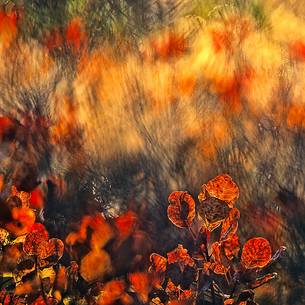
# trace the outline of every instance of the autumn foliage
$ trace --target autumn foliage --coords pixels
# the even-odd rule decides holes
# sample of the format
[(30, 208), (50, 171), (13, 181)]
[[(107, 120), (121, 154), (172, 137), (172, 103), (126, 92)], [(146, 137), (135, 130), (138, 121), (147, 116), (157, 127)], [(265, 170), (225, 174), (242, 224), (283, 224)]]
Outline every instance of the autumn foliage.
[(275, 261), (286, 248), (282, 246), (272, 257), (272, 250), (268, 240), (262, 237), (255, 237), (247, 240), (242, 247), (237, 234), (240, 211), (234, 206), (239, 196), (239, 188), (228, 174), (222, 174), (202, 185), (201, 191), (198, 196), (198, 204), (188, 192), (175, 191), (168, 198), (168, 218), (176, 227), (188, 230), (193, 244), (189, 250), (179, 243), (177, 248), (167, 253), (167, 258), (154, 252), (150, 257), (151, 266), (148, 271), (155, 279), (152, 285), (153, 297), (152, 302), (159, 304), (232, 304), (243, 305), (257, 304), (254, 300), (254, 289), (276, 278), (276, 273), (264, 273), (264, 269)]
[[(305, 54), (305, 33), (291, 39), (279, 37), (281, 16), (276, 10), (272, 15), (272, 39), (259, 28), (254, 17), (246, 13), (244, 17), (237, 11), (228, 11), (219, 19), (208, 18), (203, 26), (201, 18), (181, 18), (171, 26), (152, 31), (151, 35), (137, 37), (138, 41), (124, 37), (123, 27), (134, 27), (123, 18), (114, 23), (119, 38), (94, 44), (96, 37), (90, 30), (90, 20), (80, 14), (67, 4), (65, 11), (72, 11), (67, 18), (33, 32), (27, 41), (22, 9), (10, 7), (0, 12), (0, 53), (3, 64), (0, 69), (3, 97), (0, 101), (0, 162), (0, 304), (67, 305), (124, 305), (139, 304), (162, 305), (256, 305), (255, 290), (277, 278), (271, 266), (285, 252), (281, 239), (277, 246), (262, 236), (245, 239), (246, 230), (239, 234), (241, 213), (248, 209), (237, 200), (244, 194), (229, 174), (221, 174), (198, 186), (197, 194), (184, 190), (169, 192), (178, 188), (184, 178), (188, 186), (207, 169), (207, 174), (215, 170), (216, 159), (228, 155), (228, 164), (244, 167), (251, 177), (259, 171), (251, 158), (264, 159), (268, 153), (264, 145), (256, 145), (264, 124), (271, 124), (272, 133), (267, 146), (272, 146), (273, 133), (279, 132), (280, 125), (285, 125), (284, 137), (305, 130), (305, 109), (300, 85), (295, 85), (294, 78), (302, 76)], [(94, 162), (100, 162), (117, 179), (129, 165), (125, 158), (137, 163), (140, 174), (131, 177), (134, 190), (138, 180), (145, 179), (145, 195), (162, 204), (162, 217), (153, 205), (147, 207), (150, 198), (134, 206), (120, 198), (98, 198), (95, 180), (99, 181)], [(292, 157), (290, 146), (283, 141), (282, 161)], [(285, 223), (279, 217), (270, 220), (269, 232)], [(109, 13), (118, 9), (116, 5), (124, 1), (109, 1)], [(164, 245), (158, 243), (158, 235), (170, 243)], [(70, 213), (68, 222), (61, 214), (66, 209)], [(275, 92), (286, 91), (282, 102)], [(293, 29), (305, 28), (292, 21)], [(283, 177), (291, 168), (282, 171), (276, 167)], [(75, 1), (88, 5), (96, 1)], [(259, 207), (251, 215), (261, 215)], [(96, 27), (103, 27), (105, 22), (101, 20)], [(271, 184), (279, 183), (272, 175)], [(78, 195), (68, 193), (74, 188)], [(159, 229), (159, 221), (166, 226)], [(120, 188), (126, 193), (125, 185)]]
[[(275, 261), (284, 250), (283, 246), (272, 257), (272, 250), (268, 241), (262, 237), (255, 237), (248, 240), (242, 246), (237, 235), (238, 221), (240, 217), (239, 210), (235, 207), (239, 194), (239, 188), (228, 174), (222, 174), (202, 185), (201, 191), (198, 196), (198, 203), (187, 191), (177, 191), (170, 194), (168, 198), (169, 205), (167, 211), (168, 218), (177, 228), (189, 231), (191, 245), (188, 250), (182, 243), (164, 255), (152, 253), (138, 270), (116, 277), (114, 256), (142, 232), (138, 229), (138, 218), (135, 212), (129, 211), (119, 216), (109, 219), (98, 213), (83, 216), (76, 230), (70, 232), (64, 240), (51, 236), (43, 223), (36, 221), (42, 204), (29, 206), (39, 197), (42, 201), (42, 193), (36, 190), (31, 193), (20, 191), (14, 186), (2, 185), (1, 198), (1, 209), (7, 213), (1, 215), (1, 224), (0, 239), (3, 252), (1, 267), (3, 277), (8, 279), (11, 284), (2, 290), (4, 303), (23, 301), (28, 304), (53, 304), (77, 302), (85, 302), (89, 304), (108, 305), (118, 303), (125, 305), (141, 303), (160, 304), (231, 304), (244, 305), (256, 304), (254, 300), (254, 289), (276, 278), (276, 273), (264, 273), (264, 269)], [(86, 290), (85, 298), (77, 293), (82, 282)], [(146, 264), (151, 264), (147, 270), (143, 269)]]

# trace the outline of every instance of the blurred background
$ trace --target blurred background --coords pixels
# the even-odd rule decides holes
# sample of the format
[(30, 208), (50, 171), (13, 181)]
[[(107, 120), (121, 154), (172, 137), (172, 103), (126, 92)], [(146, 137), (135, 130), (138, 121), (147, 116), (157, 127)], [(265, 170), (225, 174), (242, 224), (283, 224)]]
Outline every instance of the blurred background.
[(43, 216), (50, 231), (63, 239), (69, 231), (68, 223), (77, 220), (97, 206), (108, 218), (132, 207), (143, 219), (143, 223), (150, 240), (150, 250), (166, 253), (186, 236), (168, 222), (166, 212), (168, 194), (175, 190), (187, 190), (196, 198), (202, 184), (221, 173), (229, 173), (240, 188), (240, 197), (237, 206), (241, 212), (239, 233), (243, 242), (252, 236), (263, 236), (269, 240), (274, 251), (282, 245), (287, 246), (287, 253), (274, 267), (280, 279), (257, 290), (257, 299), (260, 304), (305, 304), (305, 90), (305, 31), (304, 8), (301, 1), (208, 0), (204, 1), (126, 0), (49, 0), (0, 1), (0, 172), (6, 179), (29, 191), (43, 182), (55, 184), (56, 194), (48, 193)]

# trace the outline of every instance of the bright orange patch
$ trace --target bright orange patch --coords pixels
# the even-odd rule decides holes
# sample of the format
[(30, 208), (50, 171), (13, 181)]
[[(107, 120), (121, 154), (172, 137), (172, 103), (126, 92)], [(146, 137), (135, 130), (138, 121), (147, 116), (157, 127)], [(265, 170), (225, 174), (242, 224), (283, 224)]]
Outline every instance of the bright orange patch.
[(256, 237), (247, 241), (244, 246), (242, 252), (241, 261), (244, 266), (248, 269), (261, 268), (265, 267), (270, 261), (272, 253), (271, 248), (269, 242), (265, 239), (260, 237)]

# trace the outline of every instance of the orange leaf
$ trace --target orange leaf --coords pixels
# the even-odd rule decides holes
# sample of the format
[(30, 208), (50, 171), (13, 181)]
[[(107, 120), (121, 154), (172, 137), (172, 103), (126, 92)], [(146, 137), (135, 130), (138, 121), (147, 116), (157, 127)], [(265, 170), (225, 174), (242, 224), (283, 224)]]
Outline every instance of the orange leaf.
[(30, 229), (30, 233), (38, 233), (45, 234), (45, 235), (48, 240), (49, 236), (48, 233), (44, 225), (40, 223), (36, 223), (32, 225)]
[(5, 136), (9, 135), (14, 132), (15, 128), (15, 124), (14, 123), (10, 118), (6, 117), (0, 117), (0, 142), (4, 137), (5, 139)]
[(289, 46), (290, 52), (290, 54), (292, 57), (293, 58), (301, 60), (305, 60), (305, 46), (304, 42), (300, 41), (295, 41)]
[(206, 274), (209, 270), (214, 272), (216, 274), (222, 275), (226, 274), (228, 270), (223, 264), (215, 262), (206, 262), (203, 264), (203, 268)]
[(291, 104), (288, 110), (287, 119), (287, 125), (289, 128), (293, 128), (298, 127), (305, 128), (305, 106), (301, 104), (302, 105), (295, 104)]
[(234, 303), (234, 299), (230, 299), (232, 298), (228, 299), (224, 301), (224, 305), (233, 305)]
[(239, 196), (239, 190), (237, 186), (232, 179), (228, 174), (221, 174), (216, 177), (208, 182), (207, 184), (203, 184), (202, 187), (202, 191), (198, 196), (200, 201), (204, 200), (208, 197), (213, 197), (218, 199), (227, 203), (230, 208), (232, 208), (235, 202)]
[(157, 56), (164, 60), (173, 57), (179, 57), (184, 54), (184, 53), (186, 49), (186, 42), (183, 36), (175, 34), (175, 33), (170, 32), (163, 35), (152, 40), (151, 45), (155, 52)]
[(138, 297), (141, 302), (146, 303), (148, 300), (148, 295), (152, 288), (151, 282), (152, 283), (150, 274), (142, 272), (136, 272), (134, 273), (130, 273), (128, 276), (129, 281), (132, 287), (136, 293)]
[(168, 198), (169, 205), (167, 211), (168, 218), (169, 218), (172, 223), (178, 227), (183, 228), (188, 226), (191, 225), (194, 219), (195, 215), (195, 202), (191, 195), (186, 192), (182, 191), (177, 191), (172, 193), (171, 193), (169, 197)]
[(150, 256), (151, 268), (155, 271), (161, 273), (166, 271), (167, 261), (168, 260), (164, 257), (156, 253), (152, 253)]
[(106, 221), (103, 217), (102, 215), (98, 214), (96, 215), (91, 217), (89, 224), (89, 226), (93, 231), (90, 242), (91, 249), (99, 249), (106, 245), (108, 241), (112, 238), (114, 234), (112, 228)]
[(231, 208), (229, 215), (224, 221), (222, 224), (221, 235), (220, 239), (223, 240), (227, 240), (232, 238), (232, 237), (236, 232), (238, 228), (238, 221), (240, 217), (240, 213), (238, 209), (237, 208), (233, 208), (232, 210)]
[(76, 244), (79, 241), (80, 237), (78, 232), (70, 232), (67, 236), (65, 240), (65, 241), (68, 246), (72, 246)]
[(259, 268), (266, 266), (269, 262), (271, 258), (272, 253), (271, 248), (269, 242), (265, 239), (261, 237), (256, 237), (247, 241), (244, 246), (242, 252), (241, 261), (244, 266), (248, 269)]
[(97, 303), (100, 305), (109, 305), (120, 299), (123, 295), (125, 291), (125, 283), (121, 280), (113, 280), (111, 281), (106, 283), (103, 287), (98, 299)]
[(137, 217), (135, 213), (131, 211), (129, 211), (124, 214), (116, 218), (115, 218), (114, 222), (118, 232), (118, 237), (120, 240), (121, 241), (125, 239), (133, 233), (131, 232), (134, 232), (137, 222)]
[(56, 274), (56, 289), (58, 289), (62, 292), (65, 292), (67, 288), (68, 284), (67, 273), (66, 268), (64, 266), (60, 266)]
[(134, 301), (132, 297), (127, 293), (124, 293), (120, 298), (121, 303), (124, 305), (130, 305), (134, 303)]
[(235, 257), (233, 256), (237, 256), (240, 250), (239, 242), (238, 238), (236, 234), (234, 234), (230, 239), (223, 242), (223, 246), (226, 257), (230, 260), (231, 260)]
[(0, 14), (0, 42), (6, 47), (8, 47), (12, 41), (16, 38), (17, 34), (17, 13), (15, 12), (8, 13), (1, 11)]
[(107, 252), (103, 250), (100, 250), (94, 249), (82, 258), (80, 266), (80, 274), (87, 282), (91, 282), (102, 278), (111, 271), (111, 260)]
[(212, 255), (214, 259), (215, 262), (220, 263), (221, 263), (221, 243), (217, 242), (214, 242), (211, 246), (212, 251)]
[(188, 253), (188, 250), (184, 248), (183, 247), (180, 243), (177, 248), (174, 250), (168, 253), (167, 252), (168, 259), (168, 264), (177, 263), (179, 266), (182, 273), (184, 269), (187, 266), (193, 267), (194, 266), (194, 262), (193, 260)]
[(153, 274), (153, 286), (156, 288), (162, 288), (162, 285), (165, 279), (165, 273), (167, 265), (167, 259), (164, 257), (156, 253), (152, 253), (150, 256), (150, 259), (151, 265), (148, 270), (149, 272)]
[(45, 259), (51, 256), (54, 256), (58, 260), (62, 257), (64, 249), (64, 245), (62, 241), (61, 240), (56, 238), (53, 238), (48, 241), (44, 241), (39, 244), (37, 250), (37, 252), (39, 259)]
[(227, 267), (223, 265), (222, 258), (222, 252), (221, 243), (219, 242), (215, 242), (211, 245), (212, 251), (212, 260), (211, 264), (208, 268), (214, 272), (215, 274), (219, 274), (222, 275), (227, 273), (228, 269)]
[(227, 273), (228, 269), (229, 268), (227, 268), (223, 265), (222, 264), (218, 264), (216, 263), (213, 269), (213, 272), (216, 274), (223, 275)]
[[(3, 175), (0, 175), (0, 191), (1, 193), (4, 187), (4, 179)], [(1, 137), (1, 133), (0, 135)]]
[(37, 187), (34, 191), (31, 192), (29, 201), (30, 205), (31, 208), (36, 209), (42, 209), (44, 206), (44, 197), (41, 189)]
[(31, 228), (31, 232), (26, 236), (25, 241), (23, 245), (23, 250), (26, 254), (31, 255), (37, 254), (38, 248), (41, 243), (45, 242), (49, 239), (49, 235), (47, 231), (43, 225), (38, 223), (35, 223)]
[(168, 296), (170, 300), (174, 300), (178, 299), (180, 290), (179, 287), (178, 287), (172, 282), (171, 278), (169, 278), (166, 286), (165, 291)]
[(28, 233), (31, 227), (35, 222), (36, 217), (34, 212), (32, 209), (25, 207), (14, 207), (12, 210), (12, 215), (13, 221), (7, 224), (5, 227), (9, 232), (17, 236), (24, 235), (22, 234)]
[(91, 216), (87, 216), (87, 215), (83, 217), (81, 223), (79, 231), (79, 235), (83, 242), (84, 241), (85, 241), (87, 237), (87, 229), (91, 221)]
[(18, 295), (22, 295), (31, 293), (33, 291), (32, 282), (30, 281), (28, 281), (24, 283), (19, 283), (21, 284), (17, 285), (14, 291), (14, 294), (18, 296)]
[(11, 192), (11, 196), (15, 196), (19, 198), (22, 204), (22, 207), (29, 207), (30, 203), (30, 200), (31, 194), (26, 192), (22, 191), (19, 192), (15, 186), (12, 186)]
[(97, 248), (97, 249), (101, 248), (112, 238), (114, 234), (112, 228), (100, 214), (92, 216), (85, 215), (82, 219), (82, 221), (78, 232), (70, 232), (66, 238), (66, 243), (71, 246), (78, 242), (81, 243), (85, 242), (87, 238), (87, 228), (91, 228), (93, 231), (91, 236), (90, 245), (92, 249)]
[(168, 305), (192, 305), (194, 302), (192, 298), (187, 298), (189, 299), (177, 300), (172, 300), (168, 302)]
[(73, 53), (76, 53), (80, 48), (85, 46), (86, 45), (87, 37), (86, 33), (85, 33), (83, 24), (80, 18), (76, 18), (72, 20), (71, 20), (68, 25), (66, 29), (65, 35), (67, 44), (71, 49)]
[(190, 288), (189, 290), (183, 290), (183, 291), (180, 295), (179, 299), (181, 300), (185, 300), (188, 299), (193, 298), (193, 292)]
[(158, 297), (154, 297), (156, 298), (152, 298), (150, 304), (153, 305), (164, 305), (164, 303), (162, 303), (161, 299)]

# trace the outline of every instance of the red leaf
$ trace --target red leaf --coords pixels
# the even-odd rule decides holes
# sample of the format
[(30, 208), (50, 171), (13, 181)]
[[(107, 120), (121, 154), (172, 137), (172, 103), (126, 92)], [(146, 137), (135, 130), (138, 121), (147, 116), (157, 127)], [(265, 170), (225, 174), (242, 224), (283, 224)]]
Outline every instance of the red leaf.
[(137, 221), (137, 216), (134, 212), (130, 211), (129, 211), (124, 214), (118, 217), (113, 221), (115, 221), (115, 225), (117, 229), (118, 233), (118, 237), (121, 241), (125, 239), (133, 233), (136, 227)]
[(186, 49), (186, 42), (183, 36), (179, 35), (170, 32), (163, 35), (152, 40), (151, 45), (153, 49), (158, 57), (164, 60), (168, 59), (172, 57), (179, 57), (184, 54), (184, 53)]
[(229, 207), (232, 208), (235, 202), (239, 196), (239, 191), (238, 187), (234, 182), (231, 177), (227, 174), (221, 174), (216, 177), (208, 182), (207, 184), (203, 184), (202, 187), (202, 191), (199, 195), (198, 197), (201, 202), (209, 197), (213, 197), (225, 202), (226, 202)]
[(28, 233), (31, 227), (35, 222), (36, 217), (34, 212), (32, 209), (25, 207), (14, 207), (12, 210), (12, 215), (13, 221), (7, 224), (6, 224), (5, 228), (11, 233), (14, 235), (19, 236)]
[(97, 302), (100, 305), (108, 305), (112, 304), (118, 300), (122, 297), (125, 291), (125, 283), (121, 280), (113, 280), (111, 281), (106, 283), (103, 287), (100, 295)]
[(44, 241), (39, 244), (37, 248), (37, 252), (39, 259), (45, 259), (52, 256), (56, 257), (56, 260), (58, 260), (62, 257), (64, 249), (64, 245), (62, 241), (61, 240), (56, 238), (53, 238), (48, 241)]
[(129, 274), (128, 278), (131, 285), (138, 297), (141, 302), (146, 303), (148, 300), (148, 295), (150, 292), (152, 288), (152, 280), (151, 276), (147, 273), (141, 272), (135, 272), (137, 273), (133, 273)]
[(8, 47), (12, 41), (16, 38), (17, 34), (17, 14), (16, 12), (12, 12), (8, 13), (1, 11), (0, 14), (0, 42), (6, 47)]
[(298, 41), (300, 40), (293, 42), (290, 46), (290, 54), (293, 58), (301, 60), (305, 60), (305, 45), (303, 41)]
[(232, 260), (236, 255), (237, 257), (240, 250), (239, 241), (237, 236), (235, 233), (230, 239), (223, 242), (223, 246), (226, 257), (230, 260)]
[(222, 224), (221, 236), (220, 237), (221, 240), (228, 240), (232, 238), (236, 232), (238, 228), (238, 221), (240, 217), (240, 213), (238, 209), (237, 208), (233, 208), (230, 212), (228, 217), (226, 218)]
[(152, 253), (150, 256), (151, 267), (154, 271), (159, 272), (165, 272), (166, 270), (167, 263), (167, 259), (164, 257), (156, 253)]
[(31, 255), (37, 254), (39, 245), (44, 242), (47, 242), (49, 235), (47, 231), (43, 225), (38, 223), (32, 226), (30, 230), (32, 231), (26, 236), (25, 241), (23, 245), (23, 250), (26, 254)]
[(188, 250), (184, 248), (183, 247), (180, 243), (177, 248), (167, 254), (168, 258), (168, 264), (177, 263), (179, 266), (182, 273), (186, 266), (188, 266), (192, 267), (195, 265), (193, 260), (188, 253)]
[(183, 228), (188, 226), (191, 225), (194, 219), (195, 215), (195, 202), (191, 195), (186, 192), (182, 191), (178, 191), (171, 193), (169, 197), (168, 198), (168, 202), (170, 203), (168, 207), (167, 212), (168, 217), (172, 223), (178, 227)]
[(83, 278), (88, 282), (92, 282), (101, 279), (107, 274), (111, 271), (111, 260), (109, 255), (106, 251), (94, 249), (82, 258), (80, 268), (80, 273)]
[(265, 239), (260, 237), (256, 237), (251, 239), (246, 242), (243, 248), (241, 259), (242, 264), (248, 269), (259, 268), (261, 268), (267, 265), (271, 259), (272, 252), (271, 249), (269, 242)]
[(10, 134), (15, 131), (15, 125), (13, 121), (9, 118), (7, 117), (0, 117), (0, 141), (6, 136)]
[(29, 201), (30, 203), (30, 207), (36, 209), (42, 209), (44, 206), (44, 198), (43, 193), (41, 189), (37, 187), (34, 191), (31, 192), (31, 196)]
[(156, 253), (152, 253), (150, 256), (150, 260), (151, 264), (148, 270), (149, 272), (153, 274), (153, 286), (157, 288), (162, 288), (161, 284), (162, 285), (165, 279), (165, 273), (167, 266), (167, 259), (164, 257)]
[(71, 49), (73, 53), (75, 53), (80, 50), (80, 48), (85, 46), (87, 40), (87, 36), (84, 30), (84, 27), (82, 22), (80, 18), (76, 18), (72, 20), (71, 20), (68, 25), (66, 29), (65, 35), (67, 44)]

